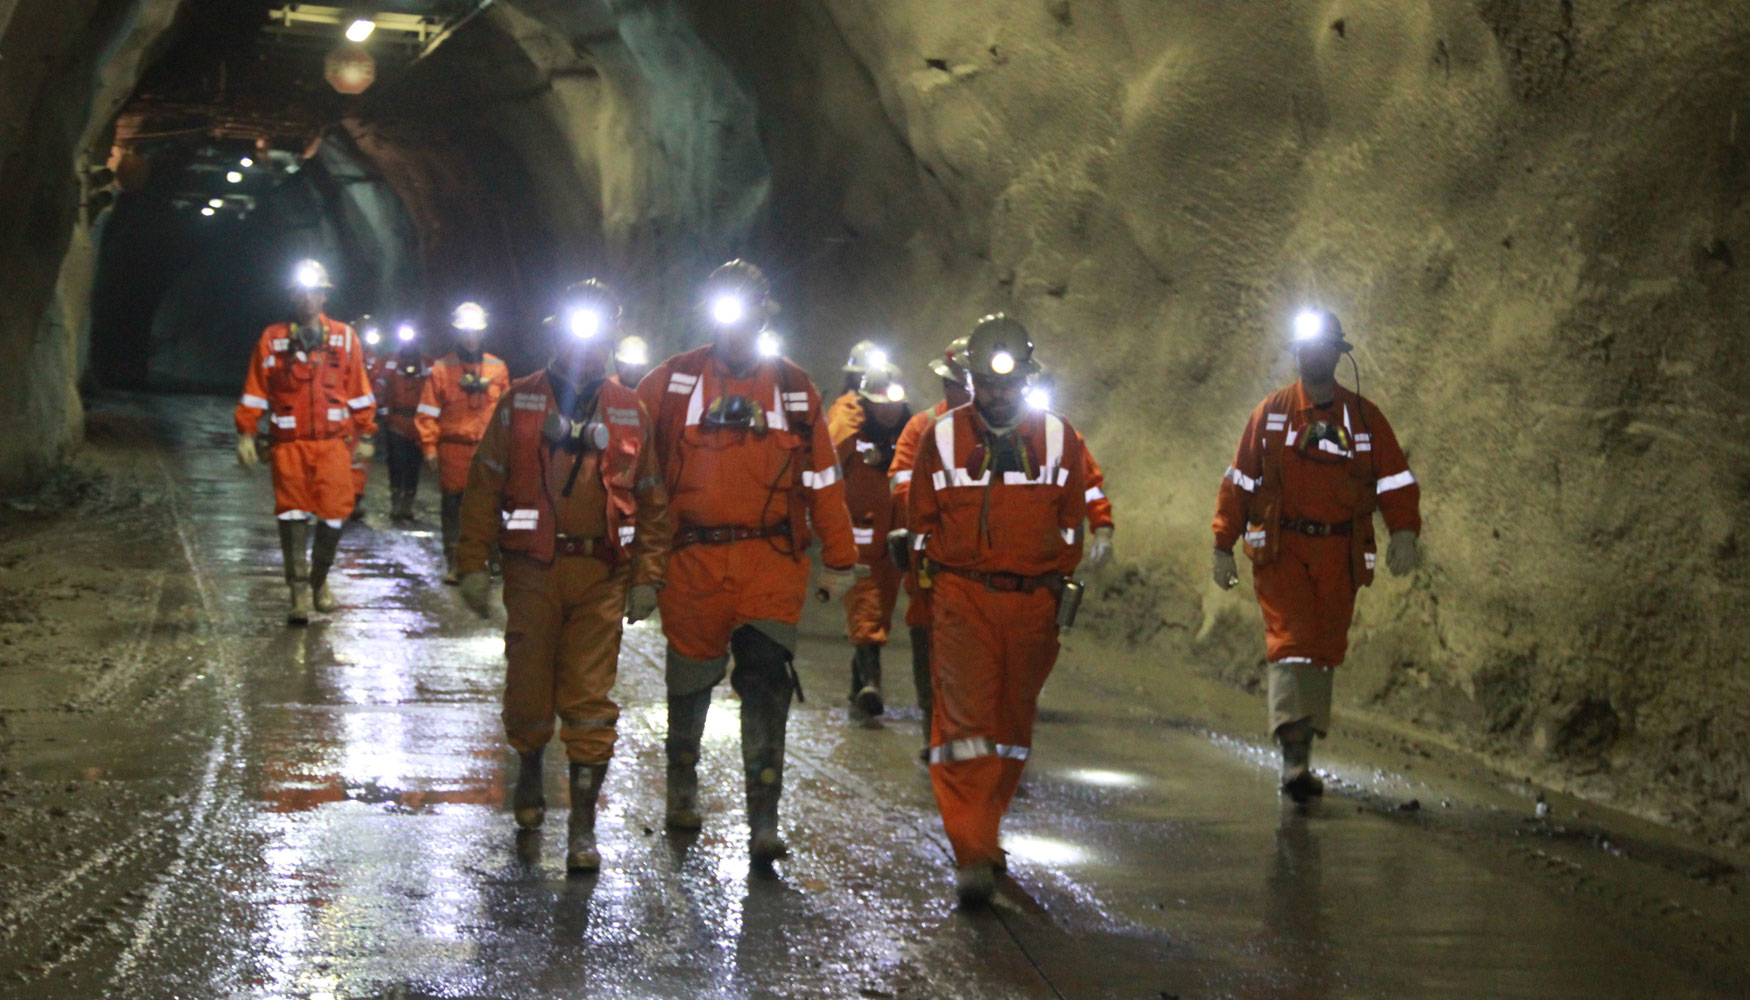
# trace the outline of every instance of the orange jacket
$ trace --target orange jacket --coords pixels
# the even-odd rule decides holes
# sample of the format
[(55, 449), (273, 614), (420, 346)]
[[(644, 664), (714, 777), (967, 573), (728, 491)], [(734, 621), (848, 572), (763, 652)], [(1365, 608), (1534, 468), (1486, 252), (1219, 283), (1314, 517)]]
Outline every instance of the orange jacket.
[[(655, 449), (669, 495), (671, 515), (676, 532), (695, 527), (770, 528), (788, 520), (796, 557), (800, 558), (812, 539), (809, 526), (821, 536), (823, 561), (830, 567), (847, 569), (857, 561), (840, 468), (822, 415), (819, 394), (807, 374), (787, 359), (760, 360), (745, 377), (737, 377), (718, 361), (710, 345), (668, 359), (647, 375), (636, 392), (656, 422)], [(700, 422), (716, 400), (740, 395), (760, 407), (767, 427), (764, 432), (711, 428)]]
[(913, 415), (903, 429), (895, 447), (894, 459), (888, 471), (897, 513), (896, 528), (908, 527), (909, 493), (920, 443), (934, 421), (949, 411), (948, 404), (944, 399), (925, 411)]
[[(435, 455), (440, 442), (475, 446), (481, 440), (499, 399), (509, 387), (508, 369), (502, 360), (489, 353), (483, 353), (479, 362), (464, 361), (454, 352), (433, 364), (423, 386), (415, 423), (426, 456)], [(479, 388), (469, 391), (463, 382), (480, 379)]]
[[(604, 452), (585, 452), (580, 461), (550, 445), (542, 433), (546, 419), (559, 411), (549, 374), (544, 370), (518, 380), (498, 405), (474, 457), (462, 503), (458, 566), (464, 572), (484, 568), (492, 542), (550, 565), (561, 521), (582, 521), (602, 525), (603, 560), (612, 563), (631, 562), (631, 584), (662, 583), (671, 534), (666, 513), (666, 496), (650, 443), (651, 420), (635, 394), (610, 379), (602, 382), (593, 413), (608, 428), (608, 446)], [(574, 466), (590, 470), (565, 493)], [(571, 516), (570, 505), (589, 504), (593, 509)]]
[[(1280, 474), (1280, 519), (1338, 524), (1352, 521), (1376, 501), (1389, 529), (1420, 531), (1419, 487), (1389, 423), (1373, 403), (1339, 385), (1329, 407), (1315, 408), (1298, 381), (1265, 399), (1253, 412), (1242, 435), (1237, 452), (1220, 485), (1213, 527), (1216, 548), (1229, 552), (1247, 528), (1249, 509), (1264, 483), (1267, 439), (1276, 440)], [(1342, 428), (1350, 448), (1323, 441), (1316, 460), (1301, 453), (1308, 426), (1315, 421)], [(1370, 484), (1374, 496), (1365, 495)]]
[(399, 356), (389, 359), (385, 365), (380, 379), (379, 400), (385, 414), (384, 424), (389, 431), (411, 440), (419, 440), (420, 436), (416, 421), (418, 408), (430, 370), (429, 359), (416, 355), (406, 360)]
[(291, 324), (281, 323), (266, 328), (258, 342), (246, 374), (242, 395), (233, 415), (239, 435), (254, 435), (263, 412), (270, 414), (274, 442), (344, 438), (375, 433), (375, 403), (358, 337), (348, 325), (320, 315), (316, 321), (324, 331), (320, 346), (308, 355), (291, 340)]
[[(993, 435), (972, 404), (950, 411), (935, 421), (928, 439), (921, 442), (910, 488), (908, 519), (915, 543), (936, 564), (966, 570), (1037, 575), (1053, 572), (1071, 574), (1081, 560), (1082, 544), (1079, 529), (1086, 515), (1086, 482), (1080, 435), (1056, 413), (1032, 410), (1004, 440)], [(994, 463), (999, 453), (1011, 453), (1024, 445), (1025, 467), (999, 470)]]
[(846, 501), (852, 523), (853, 539), (859, 548), (859, 562), (865, 565), (891, 564), (886, 549), (886, 535), (902, 518), (896, 514), (897, 500), (890, 487), (888, 473), (896, 451), (897, 434), (910, 418), (896, 428), (885, 430), (868, 418), (859, 393), (854, 409), (856, 417), (836, 404), (828, 418), (829, 428), (845, 479)]

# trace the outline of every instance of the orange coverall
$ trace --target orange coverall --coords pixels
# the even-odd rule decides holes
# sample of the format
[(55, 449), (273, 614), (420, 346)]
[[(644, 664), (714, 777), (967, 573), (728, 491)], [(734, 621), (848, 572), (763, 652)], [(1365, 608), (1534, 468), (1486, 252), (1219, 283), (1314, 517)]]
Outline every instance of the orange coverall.
[[(870, 575), (856, 580), (844, 601), (848, 636), (853, 645), (884, 645), (888, 639), (902, 574), (888, 554), (886, 535), (904, 519), (896, 511), (896, 500), (888, 481), (889, 458), (882, 452), (893, 435), (868, 418), (860, 394), (855, 394), (857, 401), (852, 409), (835, 404), (828, 418), (829, 429), (845, 479), (845, 493), (860, 564), (870, 569)], [(873, 464), (864, 456), (873, 456), (879, 464)]]
[[(590, 449), (574, 456), (533, 433), (513, 433), (513, 415), (522, 407), (542, 419), (559, 410), (550, 373), (543, 371), (517, 381), (500, 402), (475, 455), (462, 505), (458, 562), (461, 573), (485, 571), (491, 547), (503, 544), (504, 603), (508, 614), (505, 647), (507, 668), (502, 717), (509, 743), (522, 756), (544, 746), (553, 736), (555, 715), (571, 762), (608, 762), (615, 744), (619, 706), (612, 700), (627, 589), (638, 584), (662, 585), (670, 537), (665, 495), (650, 442), (651, 420), (634, 395), (616, 382), (602, 387), (593, 409), (625, 442), (604, 475), (603, 453)], [(633, 507), (624, 531), (609, 532), (609, 481)], [(566, 554), (555, 550), (561, 539), (590, 539), (591, 554)], [(518, 494), (545, 495), (545, 510), (521, 508)], [(531, 525), (540, 539), (520, 539), (510, 528)]]
[[(351, 462), (352, 478), (356, 501), (364, 496), (368, 482), (369, 460), (359, 457), (357, 453), (358, 439), (349, 440), (349, 447), (352, 451)], [(372, 354), (365, 356), (366, 375), (374, 396), (381, 402), (380, 386), (382, 373), (385, 367), (383, 357)]]
[[(784, 359), (759, 361), (745, 377), (735, 376), (706, 346), (665, 361), (642, 380), (637, 394), (658, 423), (655, 446), (669, 495), (669, 510), (676, 538), (660, 600), (663, 629), (673, 650), (691, 661), (711, 662), (726, 655), (732, 631), (755, 623), (775, 641), (793, 651), (810, 572), (807, 521), (820, 536), (825, 565), (846, 570), (857, 561), (842, 479), (814, 385), (800, 369)], [(706, 427), (705, 416), (716, 400), (739, 396), (759, 405), (768, 428), (763, 431)], [(774, 535), (720, 544), (688, 542), (688, 532), (703, 528), (774, 531)]]
[(351, 514), (355, 499), (349, 441), (375, 433), (375, 403), (358, 337), (348, 325), (320, 315), (315, 322), (324, 330), (316, 350), (306, 353), (292, 338), (291, 324), (276, 324), (265, 329), (252, 356), (233, 421), (239, 435), (254, 435), (262, 415), (270, 416), (272, 445), (269, 456), (275, 492), (276, 516), (283, 521), (313, 516), (337, 526)]
[[(1248, 529), (1248, 508), (1265, 482), (1265, 450), (1274, 440), (1280, 460), (1280, 546), (1276, 560), (1254, 567), (1254, 586), (1265, 622), (1267, 659), (1273, 663), (1299, 663), (1328, 668), (1340, 665), (1345, 657), (1356, 592), (1367, 580), (1357, 580), (1351, 561), (1352, 532), (1371, 528), (1355, 522), (1366, 501), (1375, 499), (1389, 530), (1420, 531), (1419, 488), (1389, 423), (1375, 405), (1339, 385), (1329, 406), (1315, 407), (1298, 381), (1263, 401), (1252, 413), (1219, 491), (1213, 526), (1215, 548), (1228, 552)], [(1309, 425), (1316, 422), (1343, 429), (1352, 446), (1346, 448), (1330, 442), (1303, 453)], [(1306, 523), (1316, 532), (1333, 525), (1341, 534), (1309, 534), (1293, 526)], [(1366, 552), (1363, 576), (1370, 576), (1375, 554)], [(1357, 491), (1357, 484), (1373, 484), (1374, 498)]]
[[(425, 457), (438, 456), (440, 491), (445, 494), (460, 494), (466, 486), (473, 454), (486, 429), (497, 402), (509, 386), (508, 369), (502, 360), (484, 351), (478, 361), (468, 361), (453, 352), (433, 364), (423, 387), (415, 421)], [(479, 387), (470, 391), (463, 383), (479, 380)]]
[(958, 866), (1000, 861), (998, 830), (1030, 753), (1036, 703), (1058, 654), (1057, 588), (1081, 560), (1080, 528), (1086, 514), (1086, 479), (1079, 435), (1058, 415), (1034, 410), (1004, 440), (995, 438), (971, 404), (940, 417), (920, 445), (908, 495), (910, 528), (933, 566), (932, 625), (933, 725), (929, 757), (932, 784)]

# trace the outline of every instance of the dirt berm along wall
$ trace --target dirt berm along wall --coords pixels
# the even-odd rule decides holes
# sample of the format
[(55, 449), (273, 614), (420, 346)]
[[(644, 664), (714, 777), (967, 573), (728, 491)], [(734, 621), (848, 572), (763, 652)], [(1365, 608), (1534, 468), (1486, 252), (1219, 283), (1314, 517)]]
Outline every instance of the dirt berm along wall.
[[(1424, 487), (1425, 565), (1364, 595), (1339, 701), (1452, 738), (1537, 776), (1726, 841), (1750, 843), (1750, 682), (1742, 660), (1750, 587), (1750, 420), (1734, 391), (1750, 372), (1743, 341), (1750, 291), (1734, 257), (1749, 253), (1750, 5), (1709, 0), (1131, 0), (778, 0), (763, 4), (499, 2), (458, 60), (515, 46), (533, 77), (523, 97), (478, 110), (521, 156), (559, 253), (657, 287), (645, 318), (674, 347), (687, 277), (718, 253), (743, 252), (774, 265), (793, 351), (824, 377), (850, 340), (875, 334), (905, 350), (910, 370), (984, 311), (1007, 308), (1033, 327), (1064, 412), (1089, 436), (1120, 512), (1120, 559), (1087, 607), (1089, 631), (1179, 668), (1255, 686), (1262, 646), (1249, 586), (1221, 595), (1207, 580), (1213, 494), (1249, 409), (1291, 376), (1286, 324), (1304, 303), (1332, 308), (1350, 329), (1363, 386), (1391, 418)], [(71, 311), (54, 239), (81, 238), (65, 177), (85, 109), (42, 81), (20, 105), (22, 60), (6, 59), (3, 210), (35, 234), (6, 230), (0, 405), (31, 432), (7, 435), (0, 473), (14, 483), (72, 436), (77, 329), (40, 320)], [(61, 34), (19, 34), (50, 5), (0, 3), (0, 38), (54, 47), (91, 94), (98, 64)], [(19, 178), (56, 188), (34, 213), (12, 213)], [(60, 145), (16, 143), (18, 120), (47, 124)]]

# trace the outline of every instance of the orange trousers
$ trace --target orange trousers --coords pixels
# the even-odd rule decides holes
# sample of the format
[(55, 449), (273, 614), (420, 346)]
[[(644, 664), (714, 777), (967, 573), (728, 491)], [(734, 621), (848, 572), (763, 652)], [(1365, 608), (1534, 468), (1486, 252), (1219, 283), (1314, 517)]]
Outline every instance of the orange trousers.
[(788, 539), (747, 539), (725, 545), (693, 544), (672, 550), (668, 560), (664, 586), (658, 596), (664, 634), (673, 649), (690, 660), (711, 661), (728, 654), (731, 633), (742, 625), (763, 621), (795, 626), (800, 620), (811, 569), (807, 558), (784, 554)]
[(466, 488), (471, 464), (478, 447), (477, 443), (448, 442), (440, 440), (437, 446), (440, 492), (448, 494), (462, 494)]
[(990, 591), (981, 583), (946, 573), (934, 575), (931, 602), (933, 617), (932, 638), (933, 709), (930, 766), (932, 786), (958, 866), (1000, 860), (999, 829), (1030, 753), (1037, 700), (1058, 656), (1057, 599), (1044, 587), (1027, 593)]
[(503, 565), (503, 598), (508, 618), (505, 640), (506, 674), (502, 718), (509, 744), (521, 755), (545, 746), (553, 737), (557, 715), (560, 735), (572, 763), (603, 763), (612, 757), (620, 708), (609, 696), (616, 679), (629, 570), (589, 557), (558, 557), (549, 568), (522, 554), (505, 553)]
[(1253, 570), (1254, 586), (1265, 624), (1268, 662), (1302, 662), (1333, 668), (1344, 661), (1356, 595), (1350, 563), (1350, 539), (1345, 536), (1312, 537), (1293, 532), (1283, 532), (1277, 560)]
[(847, 622), (847, 633), (851, 643), (856, 646), (885, 645), (888, 640), (901, 581), (901, 573), (892, 562), (884, 556), (876, 560), (868, 577), (859, 577), (844, 597), (844, 608)]
[(353, 509), (355, 494), (353, 486), (350, 451), (344, 438), (275, 442), (268, 451), (275, 496), (275, 514), (281, 517), (307, 512), (322, 520), (337, 521), (348, 519)]

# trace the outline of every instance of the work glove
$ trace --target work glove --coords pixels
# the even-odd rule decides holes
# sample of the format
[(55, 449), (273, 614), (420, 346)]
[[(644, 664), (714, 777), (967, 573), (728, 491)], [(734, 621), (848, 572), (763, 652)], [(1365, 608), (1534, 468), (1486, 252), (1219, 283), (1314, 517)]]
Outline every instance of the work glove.
[(1239, 580), (1235, 558), (1232, 552), (1215, 549), (1213, 553), (1213, 563), (1212, 576), (1217, 586), (1224, 591), (1230, 590), (1238, 584)]
[(460, 584), (460, 593), (465, 604), (478, 615), (483, 618), (488, 617), (490, 613), (489, 599), (490, 595), (490, 574), (484, 571), (473, 571), (463, 575)]
[(434, 473), (440, 471), (438, 454), (434, 452), (425, 456), (424, 460), (426, 467)]
[(834, 603), (842, 600), (854, 584), (856, 577), (855, 568), (836, 569), (824, 566), (816, 581), (816, 598), (823, 603)]
[(1084, 553), (1082, 567), (1086, 572), (1095, 572), (1102, 568), (1112, 557), (1114, 553), (1112, 538), (1114, 531), (1112, 527), (1101, 527), (1094, 530)]
[(628, 624), (636, 623), (649, 617), (658, 607), (658, 590), (653, 584), (639, 584), (631, 587), (627, 596), (625, 618)]
[(255, 440), (253, 435), (239, 435), (236, 448), (237, 459), (240, 465), (249, 469), (259, 463), (259, 459)]
[(1413, 570), (1418, 562), (1419, 550), (1417, 533), (1407, 529), (1401, 529), (1391, 533), (1386, 558), (1387, 565), (1394, 576), (1401, 576)]
[(354, 452), (355, 457), (362, 461), (368, 461), (375, 455), (375, 445), (368, 439), (361, 439), (358, 444)]
[(911, 536), (909, 531), (905, 529), (896, 529), (889, 532), (887, 536), (887, 544), (889, 557), (898, 568), (903, 571), (910, 569), (910, 556)]

